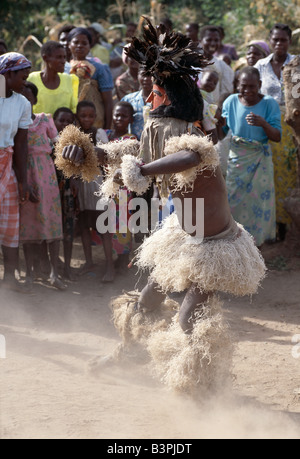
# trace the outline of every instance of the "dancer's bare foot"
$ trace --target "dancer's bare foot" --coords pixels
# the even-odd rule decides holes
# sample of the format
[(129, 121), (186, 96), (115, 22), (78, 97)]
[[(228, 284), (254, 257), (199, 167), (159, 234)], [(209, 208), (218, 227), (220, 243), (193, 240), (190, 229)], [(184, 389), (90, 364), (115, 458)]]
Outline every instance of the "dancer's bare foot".
[(161, 303), (165, 300), (166, 296), (163, 292), (159, 291), (159, 286), (152, 281), (148, 281), (148, 283), (141, 292), (139, 299), (135, 307), (136, 311), (151, 311), (159, 307)]
[(108, 265), (106, 268), (106, 271), (102, 279), (102, 282), (105, 283), (109, 283), (114, 281), (115, 277), (115, 270), (113, 264), (112, 266)]

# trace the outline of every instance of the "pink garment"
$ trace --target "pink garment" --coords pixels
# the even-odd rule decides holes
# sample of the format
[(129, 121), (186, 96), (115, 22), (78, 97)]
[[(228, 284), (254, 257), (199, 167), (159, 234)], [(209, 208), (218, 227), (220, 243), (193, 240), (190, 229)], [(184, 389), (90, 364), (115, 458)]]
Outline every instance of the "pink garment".
[(21, 207), (20, 216), (20, 241), (25, 242), (40, 242), (45, 240), (49, 242), (62, 238), (62, 217), (60, 196), (55, 167), (51, 155), (52, 150), (49, 139), (54, 139), (58, 134), (52, 117), (43, 113), (37, 114), (32, 124), (28, 130), (28, 149), (27, 176), (28, 184), (37, 192), (39, 199), (38, 203), (27, 202)]
[(0, 245), (15, 248), (19, 246), (19, 202), (18, 187), (15, 173), (12, 167), (13, 149), (11, 146), (3, 149), (0, 148)]

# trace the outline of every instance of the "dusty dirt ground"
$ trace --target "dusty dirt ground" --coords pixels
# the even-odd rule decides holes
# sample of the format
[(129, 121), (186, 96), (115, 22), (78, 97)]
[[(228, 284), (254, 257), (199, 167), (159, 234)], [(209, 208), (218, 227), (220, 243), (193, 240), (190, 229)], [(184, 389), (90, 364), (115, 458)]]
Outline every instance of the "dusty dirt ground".
[[(137, 282), (140, 289), (144, 285), (134, 269), (117, 276), (113, 284), (100, 283), (104, 262), (101, 247), (93, 247), (94, 257), (98, 267), (93, 275), (85, 275), (76, 282), (69, 282), (67, 291), (62, 292), (55, 290), (45, 281), (34, 284), (34, 295), (24, 295), (8, 292), (0, 288), (0, 332), (6, 343), (6, 359), (0, 357), (0, 439), (92, 439), (168, 439), (239, 438), (300, 438), (300, 258), (286, 258), (278, 248), (271, 247), (265, 251), (269, 269), (267, 277), (257, 295), (251, 299), (224, 296), (224, 315), (230, 326), (234, 347), (232, 387), (201, 402), (186, 395), (174, 393), (153, 377), (143, 364), (135, 362), (105, 367), (96, 375), (88, 372), (88, 362), (96, 356), (106, 355), (115, 349), (120, 340), (111, 321), (111, 314), (108, 306), (110, 299), (125, 290), (133, 290)], [(84, 262), (80, 243), (75, 241), (73, 266), (74, 272)]]

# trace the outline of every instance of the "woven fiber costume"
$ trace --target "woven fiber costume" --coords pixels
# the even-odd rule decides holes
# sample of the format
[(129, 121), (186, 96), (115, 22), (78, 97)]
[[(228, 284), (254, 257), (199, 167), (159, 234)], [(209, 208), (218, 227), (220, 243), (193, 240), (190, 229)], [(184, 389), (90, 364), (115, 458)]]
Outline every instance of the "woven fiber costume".
[[(205, 218), (220, 222), (217, 211), (210, 209), (210, 203), (224, 211), (227, 223), (220, 230), (204, 233), (204, 238), (198, 238), (183, 229), (176, 213), (167, 218), (160, 227), (148, 237), (138, 249), (136, 263), (139, 268), (150, 270), (149, 285), (155, 284), (160, 293), (188, 291), (182, 306), (172, 304), (173, 320), (167, 320), (165, 310), (171, 306), (164, 301), (152, 308), (148, 306), (152, 298), (146, 301), (142, 294), (125, 295), (113, 301), (114, 320), (126, 346), (132, 342), (142, 342), (150, 354), (156, 370), (161, 379), (173, 388), (190, 392), (200, 387), (207, 388), (224, 383), (231, 361), (231, 349), (227, 328), (222, 315), (221, 304), (215, 293), (221, 291), (238, 296), (255, 294), (265, 274), (265, 264), (250, 234), (232, 219), (229, 209), (226, 190), (219, 165), (219, 158), (212, 142), (199, 128), (203, 112), (203, 100), (195, 82), (198, 72), (207, 65), (202, 53), (183, 35), (174, 33), (168, 34), (159, 28), (155, 29), (147, 19), (143, 39), (134, 38), (127, 50), (127, 55), (138, 61), (146, 72), (150, 73), (154, 79), (153, 106), (141, 137), (140, 156), (147, 165), (142, 166), (136, 157), (126, 154), (122, 159), (122, 175), (124, 183), (129, 189), (140, 194), (149, 187), (147, 167), (157, 164), (158, 170), (164, 159), (191, 153), (198, 158), (196, 166), (183, 168), (179, 172), (154, 175), (162, 197), (167, 197), (170, 191), (175, 195), (201, 197), (201, 191), (206, 197)], [(181, 327), (180, 316), (183, 306), (196, 291), (206, 299), (193, 305), (189, 319), (192, 324), (190, 334), (184, 333)], [(220, 200), (214, 198), (213, 193), (219, 193)], [(210, 195), (204, 192), (210, 186)]]

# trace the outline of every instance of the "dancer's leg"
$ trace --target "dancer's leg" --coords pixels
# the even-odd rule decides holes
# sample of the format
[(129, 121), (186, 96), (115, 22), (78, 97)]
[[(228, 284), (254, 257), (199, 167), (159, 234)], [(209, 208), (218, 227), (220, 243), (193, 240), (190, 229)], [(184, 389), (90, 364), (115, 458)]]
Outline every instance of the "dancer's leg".
[(207, 302), (208, 298), (213, 294), (211, 293), (203, 293), (194, 285), (192, 285), (187, 292), (180, 308), (179, 315), (179, 322), (181, 327), (185, 333), (190, 333), (192, 332), (195, 319), (195, 310), (199, 311), (202, 305)]

